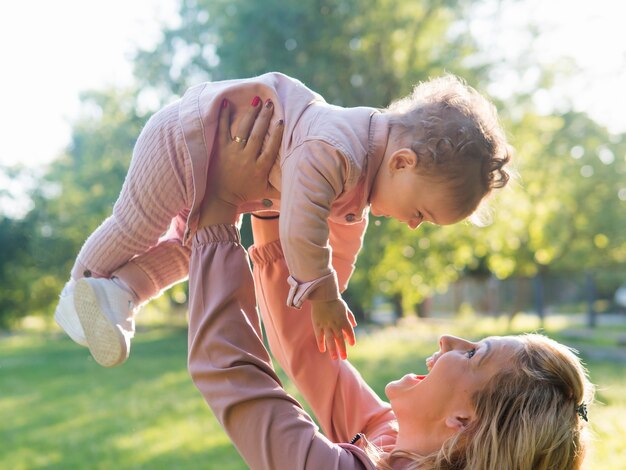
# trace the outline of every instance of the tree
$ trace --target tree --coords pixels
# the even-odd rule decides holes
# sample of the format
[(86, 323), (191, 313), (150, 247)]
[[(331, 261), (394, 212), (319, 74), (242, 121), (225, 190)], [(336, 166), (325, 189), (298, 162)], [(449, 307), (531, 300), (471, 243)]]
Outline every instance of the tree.
[(178, 27), (164, 30), (162, 42), (153, 50), (137, 52), (136, 73), (143, 87), (152, 87), (163, 93), (181, 94), (190, 85), (203, 80), (216, 80), (247, 77), (276, 70), (298, 78), (324, 96), (329, 102), (349, 106), (361, 105), (386, 106), (394, 99), (406, 94), (416, 82), (446, 70), (476, 77), (482, 66), (471, 69), (463, 65), (463, 59), (476, 50), (467, 28), (457, 27), (452, 31), (451, 26), (463, 18), (472, 2), (461, 0), (427, 0), (418, 2), (406, 0), (304, 0), (251, 2), (246, 0), (202, 0), (195, 2), (182, 2), (180, 13), (182, 21)]
[(4, 323), (27, 314), (51, 314), (61, 289), (68, 278), (72, 264), (85, 238), (109, 215), (122, 185), (130, 160), (133, 145), (146, 118), (136, 113), (135, 93), (111, 90), (86, 94), (82, 97), (84, 114), (74, 125), (71, 144), (59, 158), (52, 162), (31, 193), (33, 208), (20, 220), (5, 220), (0, 226), (0, 238), (5, 237), (3, 247), (7, 247), (8, 260), (0, 258), (0, 271), (5, 272), (1, 275), (10, 280), (8, 289), (0, 293), (0, 298), (4, 304), (0, 306), (0, 323), (5, 319)]
[(0, 253), (0, 327), (5, 328), (11, 325), (14, 320), (24, 315), (28, 293), (24, 288), (24, 282), (30, 282), (25, 268), (27, 256), (26, 244), (30, 231), (28, 226), (22, 221), (0, 216), (0, 245), (2, 249)]
[(583, 113), (568, 112), (562, 115), (540, 116), (528, 113), (517, 123), (512, 123), (511, 130), (518, 152), (517, 165), (522, 176), (512, 191), (504, 191), (498, 203), (503, 224), (488, 228), (490, 269), (502, 277), (517, 275), (535, 275), (539, 269), (549, 268), (557, 272), (574, 272), (586, 269), (608, 268), (623, 264), (626, 239), (626, 220), (621, 215), (626, 207), (624, 191), (624, 176), (626, 172), (626, 162), (620, 156), (626, 151), (626, 143), (623, 136), (613, 136)]

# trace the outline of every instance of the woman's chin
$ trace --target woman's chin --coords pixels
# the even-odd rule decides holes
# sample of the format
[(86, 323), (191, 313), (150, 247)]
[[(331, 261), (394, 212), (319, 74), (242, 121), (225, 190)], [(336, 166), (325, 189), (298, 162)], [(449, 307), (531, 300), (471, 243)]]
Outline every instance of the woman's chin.
[(390, 400), (398, 394), (410, 389), (414, 387), (423, 381), (427, 376), (425, 375), (419, 375), (411, 373), (405, 375), (401, 378), (397, 380), (391, 382), (387, 384), (385, 388), (385, 392), (387, 396)]

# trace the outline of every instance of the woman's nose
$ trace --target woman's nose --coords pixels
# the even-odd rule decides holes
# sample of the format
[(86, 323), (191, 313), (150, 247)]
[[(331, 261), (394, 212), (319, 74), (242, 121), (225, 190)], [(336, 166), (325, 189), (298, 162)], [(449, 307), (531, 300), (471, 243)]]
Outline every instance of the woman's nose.
[(440, 348), (442, 352), (449, 351), (455, 349), (465, 349), (472, 344), (464, 339), (450, 335), (443, 335), (440, 339)]

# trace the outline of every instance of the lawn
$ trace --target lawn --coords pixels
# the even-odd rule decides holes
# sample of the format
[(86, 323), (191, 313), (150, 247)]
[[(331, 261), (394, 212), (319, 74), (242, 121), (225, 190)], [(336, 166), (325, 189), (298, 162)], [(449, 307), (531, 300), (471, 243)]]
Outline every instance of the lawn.
[[(192, 383), (186, 369), (186, 332), (185, 328), (152, 326), (140, 332), (134, 342), (131, 358), (124, 366), (113, 369), (103, 369), (92, 360), (87, 351), (58, 333), (23, 333), (2, 337), (0, 344), (0, 468), (16, 470), (23, 469), (242, 469), (246, 468)], [(501, 322), (471, 322), (453, 324), (410, 323), (401, 327), (358, 331), (358, 345), (349, 352), (351, 359), (378, 393), (382, 395), (386, 382), (408, 371), (425, 372), (424, 359), (436, 349), (437, 337), (443, 330), (459, 330), (471, 337), (503, 332), (506, 328)], [(599, 385), (599, 401), (589, 412), (595, 437), (594, 451), (589, 460), (588, 469), (626, 469), (626, 368), (625, 363), (589, 361), (588, 365), (593, 381)], [(547, 332), (558, 336), (558, 328)]]

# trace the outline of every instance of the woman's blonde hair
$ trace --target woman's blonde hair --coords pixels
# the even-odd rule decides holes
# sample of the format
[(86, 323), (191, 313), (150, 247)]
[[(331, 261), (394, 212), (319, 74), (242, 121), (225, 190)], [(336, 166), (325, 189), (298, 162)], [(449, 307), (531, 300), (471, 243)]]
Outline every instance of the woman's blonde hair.
[(523, 346), (513, 356), (511, 367), (496, 374), (483, 389), (475, 393), (473, 400), (477, 416), (468, 427), (445, 442), (440, 451), (428, 456), (421, 456), (401, 451), (395, 451), (379, 460), (376, 468), (390, 470), (393, 459), (406, 458), (413, 462), (406, 468), (459, 470), (463, 469), (500, 470), (579, 470), (584, 458), (588, 439), (586, 422), (582, 416), (581, 404), (589, 405), (593, 399), (593, 386), (588, 379), (586, 370), (573, 350), (540, 334), (528, 334), (520, 336)]
[(384, 111), (390, 115), (390, 126), (399, 130), (400, 138), (410, 137), (412, 149), (419, 158), (419, 169), (434, 178), (445, 183), (449, 189), (451, 201), (461, 217), (466, 217), (475, 212), (481, 202), (493, 189), (504, 187), (511, 176), (504, 167), (510, 160), (513, 152), (499, 123), (495, 106), (482, 95), (452, 74), (418, 84), (410, 95), (393, 103)]

